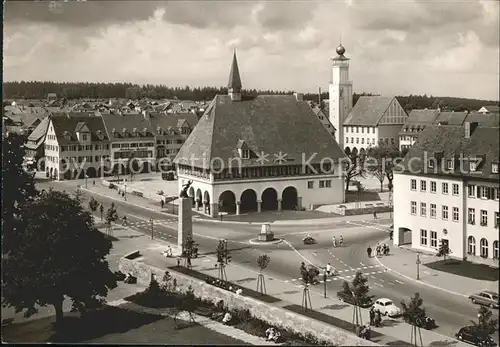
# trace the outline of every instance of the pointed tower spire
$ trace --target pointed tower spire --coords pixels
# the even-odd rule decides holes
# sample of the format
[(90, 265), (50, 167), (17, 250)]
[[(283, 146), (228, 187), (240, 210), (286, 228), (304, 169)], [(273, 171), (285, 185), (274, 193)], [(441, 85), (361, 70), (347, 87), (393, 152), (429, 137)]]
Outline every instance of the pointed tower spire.
[(241, 101), (241, 91), (242, 85), (238, 66), (236, 54), (236, 50), (234, 50), (233, 53), (233, 59), (231, 68), (230, 73), (228, 85), (228, 93), (232, 100), (235, 101)]

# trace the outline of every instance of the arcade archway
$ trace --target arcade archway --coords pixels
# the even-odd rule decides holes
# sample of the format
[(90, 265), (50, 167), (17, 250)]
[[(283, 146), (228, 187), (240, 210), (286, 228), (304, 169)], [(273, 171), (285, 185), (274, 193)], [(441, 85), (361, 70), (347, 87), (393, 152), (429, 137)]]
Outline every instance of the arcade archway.
[(297, 208), (298, 202), (298, 193), (296, 188), (292, 186), (290, 186), (285, 189), (282, 194), (282, 208), (288, 210), (294, 210)]
[(235, 194), (231, 191), (227, 190), (222, 193), (219, 197), (219, 212), (224, 212), (230, 214), (235, 214), (236, 212), (236, 199)]
[(246, 189), (242, 194), (240, 200), (241, 201), (240, 210), (241, 213), (251, 212), (255, 212), (258, 210), (257, 203), (257, 196), (256, 192), (252, 189)]
[(278, 196), (276, 190), (273, 188), (267, 188), (262, 194), (262, 210), (264, 211), (268, 211), (277, 210), (278, 208)]

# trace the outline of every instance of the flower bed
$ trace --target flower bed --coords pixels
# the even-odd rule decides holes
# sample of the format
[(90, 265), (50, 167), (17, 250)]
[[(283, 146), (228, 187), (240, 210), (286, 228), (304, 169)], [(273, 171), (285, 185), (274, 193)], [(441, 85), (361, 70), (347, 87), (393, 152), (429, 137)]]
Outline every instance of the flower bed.
[[(195, 297), (191, 288), (184, 292), (180, 291), (174, 278), (173, 282), (170, 275), (167, 270), (160, 285), (154, 278), (148, 288), (141, 292), (124, 299), (141, 306), (156, 308), (175, 308), (198, 314), (220, 322), (225, 313), (229, 312), (233, 316), (227, 324), (255, 336), (265, 338), (267, 329), (271, 327), (269, 324), (252, 316), (249, 310), (233, 309), (228, 309), (224, 304), (222, 300), (215, 304), (208, 300), (201, 298)], [(273, 327), (282, 335), (278, 343), (286, 345), (328, 345), (328, 343), (319, 341), (312, 335), (303, 336), (290, 330), (277, 327)]]

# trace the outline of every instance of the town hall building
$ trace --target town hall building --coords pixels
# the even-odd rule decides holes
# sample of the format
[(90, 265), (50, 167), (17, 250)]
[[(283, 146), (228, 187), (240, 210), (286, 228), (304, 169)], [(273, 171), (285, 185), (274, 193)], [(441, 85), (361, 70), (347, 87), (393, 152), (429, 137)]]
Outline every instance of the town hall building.
[(301, 209), (323, 204), (336, 204), (344, 202), (344, 178), (341, 168), (341, 162), (345, 157), (344, 152), (300, 95), (262, 95), (255, 97), (247, 97), (242, 94), (242, 85), (236, 56), (234, 52), (228, 86), (228, 95), (216, 95), (173, 161), (177, 166), (179, 190), (188, 182), (193, 181), (188, 193), (193, 201), (193, 207), (215, 217), (222, 213), (238, 214), (268, 210)]

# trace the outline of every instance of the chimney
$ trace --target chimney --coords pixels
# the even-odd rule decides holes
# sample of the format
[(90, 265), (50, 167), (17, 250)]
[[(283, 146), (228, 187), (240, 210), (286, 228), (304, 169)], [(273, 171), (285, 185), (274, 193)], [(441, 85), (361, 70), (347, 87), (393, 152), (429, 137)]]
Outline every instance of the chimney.
[(478, 126), (478, 122), (466, 122), (464, 123), (465, 133), (465, 138), (470, 138), (472, 134), (473, 134), (475, 130)]
[(294, 97), (295, 96), (297, 101), (303, 101), (303, 93), (294, 93)]

